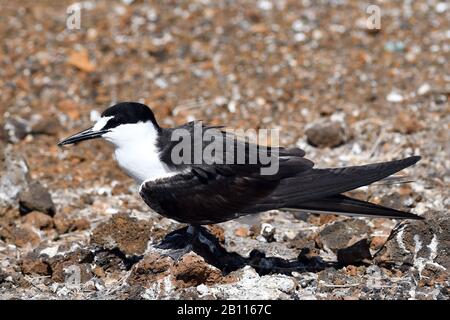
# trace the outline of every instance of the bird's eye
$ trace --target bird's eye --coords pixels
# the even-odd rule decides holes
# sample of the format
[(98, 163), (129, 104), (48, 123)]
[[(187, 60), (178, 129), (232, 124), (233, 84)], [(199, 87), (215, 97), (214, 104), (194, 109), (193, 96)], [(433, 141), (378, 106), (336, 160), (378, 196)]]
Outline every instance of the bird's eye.
[(104, 127), (105, 130), (110, 129), (116, 127), (120, 124), (120, 121), (115, 117), (108, 120), (108, 121)]

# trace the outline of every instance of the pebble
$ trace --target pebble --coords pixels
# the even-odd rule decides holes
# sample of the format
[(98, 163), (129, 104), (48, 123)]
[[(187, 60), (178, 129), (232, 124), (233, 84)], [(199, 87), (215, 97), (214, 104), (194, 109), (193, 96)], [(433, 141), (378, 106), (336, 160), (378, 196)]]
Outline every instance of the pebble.
[(405, 50), (405, 45), (403, 42), (399, 41), (390, 41), (386, 42), (384, 47), (386, 51), (391, 52), (401, 52)]
[(0, 209), (9, 206), (14, 205), (17, 198), (21, 191), (27, 186), (29, 178), (29, 168), (24, 158), (18, 153), (12, 150), (11, 146), (7, 146), (2, 149), (2, 144), (0, 141)]
[(267, 223), (263, 223), (261, 226), (261, 235), (267, 242), (271, 242), (275, 241), (275, 237), (274, 237), (276, 232), (276, 228), (272, 226), (273, 225)]
[(25, 190), (21, 192), (19, 196), (19, 200), (20, 210), (23, 215), (32, 211), (37, 211), (53, 216), (55, 213), (55, 206), (53, 202), (52, 198), (49, 192), (41, 183), (37, 181), (32, 181)]
[(403, 101), (404, 99), (404, 97), (399, 93), (395, 91), (393, 91), (389, 93), (386, 98), (388, 102), (398, 103)]
[(337, 121), (321, 121), (308, 126), (305, 132), (307, 138), (307, 142), (311, 145), (320, 148), (332, 147), (336, 147), (341, 145), (347, 141), (349, 137), (347, 131), (342, 123)]
[(425, 95), (430, 92), (431, 88), (431, 86), (427, 83), (422, 84), (419, 88), (418, 87), (417, 94), (421, 96)]

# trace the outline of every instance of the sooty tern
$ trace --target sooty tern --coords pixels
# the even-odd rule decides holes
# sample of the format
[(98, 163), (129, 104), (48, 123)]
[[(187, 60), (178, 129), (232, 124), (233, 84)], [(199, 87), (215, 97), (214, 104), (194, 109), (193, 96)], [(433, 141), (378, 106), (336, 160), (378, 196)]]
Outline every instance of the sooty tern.
[[(265, 166), (260, 162), (254, 163), (216, 162), (205, 159), (192, 163), (176, 163), (173, 159), (173, 152), (179, 142), (171, 138), (177, 130), (191, 136), (189, 149), (183, 151), (185, 155), (200, 145), (202, 151), (209, 145), (200, 137), (195, 138), (194, 129), (198, 122), (191, 122), (176, 128), (163, 128), (159, 126), (152, 111), (145, 105), (133, 102), (122, 102), (106, 109), (93, 127), (76, 134), (60, 142), (59, 146), (76, 143), (85, 140), (103, 138), (115, 147), (115, 157), (120, 167), (140, 184), (139, 193), (147, 205), (161, 215), (191, 225), (182, 233), (170, 233), (158, 247), (184, 253), (190, 250), (194, 241), (206, 242), (208, 238), (202, 235), (203, 229), (200, 225), (219, 223), (245, 215), (258, 213), (274, 209), (294, 209), (317, 213), (328, 213), (401, 219), (423, 219), (419, 216), (348, 197), (341, 193), (376, 182), (416, 163), (421, 157), (414, 156), (399, 160), (351, 167), (316, 169), (312, 161), (304, 158), (305, 152), (298, 148), (269, 147), (271, 155), (276, 155), (278, 170), (272, 174), (262, 174), (261, 169)], [(203, 129), (213, 129), (213, 138), (228, 142), (232, 140), (231, 149), (227, 146), (218, 157), (222, 159), (242, 147), (247, 161), (256, 145), (256, 154), (260, 155), (262, 147), (239, 139), (217, 127), (208, 127), (201, 125)], [(235, 156), (229, 159), (236, 160)]]

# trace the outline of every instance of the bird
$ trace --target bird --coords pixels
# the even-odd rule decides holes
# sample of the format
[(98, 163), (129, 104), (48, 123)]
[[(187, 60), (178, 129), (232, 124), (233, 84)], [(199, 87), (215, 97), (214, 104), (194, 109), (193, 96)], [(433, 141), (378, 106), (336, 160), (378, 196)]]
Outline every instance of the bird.
[[(58, 147), (89, 140), (101, 138), (113, 145), (115, 158), (119, 166), (140, 185), (139, 193), (144, 202), (154, 211), (163, 216), (188, 225), (182, 232), (168, 234), (157, 247), (167, 250), (172, 250), (176, 258), (191, 250), (194, 242), (208, 242), (201, 226), (219, 223), (245, 216), (276, 209), (299, 210), (311, 213), (329, 213), (341, 215), (380, 217), (398, 219), (424, 219), (420, 216), (350, 197), (344, 193), (386, 178), (397, 172), (414, 164), (420, 160), (420, 156), (414, 156), (392, 161), (336, 168), (316, 168), (313, 161), (305, 158), (305, 151), (296, 147), (268, 147), (239, 138), (220, 126), (209, 126), (200, 121), (192, 121), (177, 127), (165, 128), (159, 125), (150, 107), (136, 102), (121, 102), (107, 108), (92, 127), (75, 134), (59, 142)], [(195, 149), (203, 151), (208, 147), (208, 141), (195, 134), (196, 127), (210, 133), (210, 141), (221, 141), (224, 147), (215, 151), (214, 155), (206, 155), (199, 161), (192, 161)], [(269, 167), (259, 161), (248, 161), (253, 156), (259, 157), (264, 151), (279, 163), (276, 172), (263, 175), (263, 169)], [(191, 161), (174, 161), (174, 155), (185, 137), (187, 141), (178, 156)], [(240, 149), (244, 155), (242, 162), (236, 161)]]

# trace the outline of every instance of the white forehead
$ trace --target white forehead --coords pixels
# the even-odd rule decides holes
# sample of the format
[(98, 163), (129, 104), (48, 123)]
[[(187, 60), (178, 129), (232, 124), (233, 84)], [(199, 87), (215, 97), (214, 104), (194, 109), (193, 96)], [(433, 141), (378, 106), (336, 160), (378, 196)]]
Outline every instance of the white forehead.
[(101, 117), (95, 124), (92, 129), (94, 131), (100, 131), (107, 123), (113, 116), (108, 116), (104, 117)]

